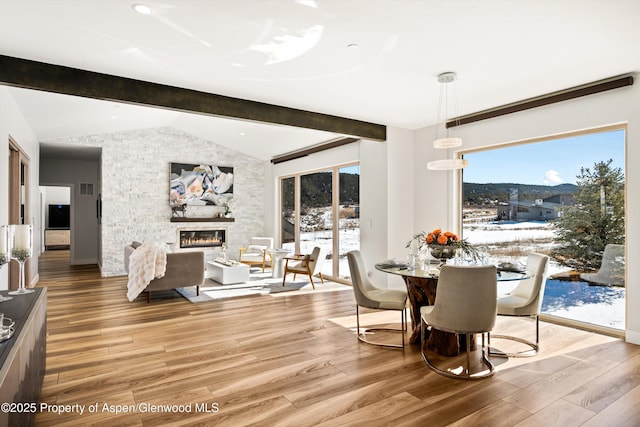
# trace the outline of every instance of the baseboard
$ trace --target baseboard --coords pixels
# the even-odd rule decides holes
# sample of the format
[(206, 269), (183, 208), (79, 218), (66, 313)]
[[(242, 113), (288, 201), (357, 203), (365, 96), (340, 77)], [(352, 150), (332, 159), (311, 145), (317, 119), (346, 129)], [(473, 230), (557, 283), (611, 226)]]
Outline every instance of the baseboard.
[(89, 259), (75, 259), (70, 261), (70, 265), (80, 265), (97, 264), (97, 259), (93, 258)]
[(625, 330), (625, 341), (632, 344), (640, 345), (640, 331)]
[(32, 279), (30, 282), (28, 287), (32, 288), (36, 286), (39, 281), (39, 274), (36, 274)]

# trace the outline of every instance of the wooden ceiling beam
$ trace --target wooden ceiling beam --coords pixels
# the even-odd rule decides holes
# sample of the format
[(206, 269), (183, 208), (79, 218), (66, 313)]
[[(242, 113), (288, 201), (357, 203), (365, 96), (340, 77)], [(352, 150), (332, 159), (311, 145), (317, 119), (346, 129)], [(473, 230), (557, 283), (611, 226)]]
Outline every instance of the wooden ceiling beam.
[(357, 138), (352, 138), (339, 138), (335, 140), (328, 141), (324, 143), (304, 149), (274, 157), (271, 159), (271, 163), (276, 164), (300, 158), (316, 153), (330, 149), (353, 143), (361, 140)]
[(630, 75), (617, 76), (594, 82), (551, 93), (505, 105), (459, 117), (448, 120), (446, 124), (447, 128), (458, 126), (501, 116), (556, 103), (623, 87), (633, 85), (635, 79)]
[(352, 119), (226, 96), (95, 72), (8, 56), (0, 55), (0, 84), (16, 87), (90, 98), (163, 108), (178, 111), (290, 126), (330, 132), (378, 141), (386, 141), (386, 126)]

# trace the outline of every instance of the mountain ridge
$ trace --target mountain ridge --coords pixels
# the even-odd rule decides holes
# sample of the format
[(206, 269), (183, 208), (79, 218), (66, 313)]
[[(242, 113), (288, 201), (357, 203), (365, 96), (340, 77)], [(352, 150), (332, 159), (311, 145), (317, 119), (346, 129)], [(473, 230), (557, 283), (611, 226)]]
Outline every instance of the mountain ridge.
[(572, 194), (578, 189), (578, 185), (566, 183), (555, 185), (522, 184), (516, 183), (473, 183), (463, 182), (463, 202), (467, 205), (481, 205), (492, 204), (496, 202), (508, 202), (510, 197), (510, 192), (512, 188), (518, 188), (518, 200), (529, 200), (542, 199), (560, 194)]

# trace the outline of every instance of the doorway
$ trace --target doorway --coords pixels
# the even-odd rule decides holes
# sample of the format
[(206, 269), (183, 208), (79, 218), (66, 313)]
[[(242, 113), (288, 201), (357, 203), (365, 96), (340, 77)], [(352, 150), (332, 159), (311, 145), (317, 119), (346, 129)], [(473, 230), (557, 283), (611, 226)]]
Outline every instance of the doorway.
[(41, 218), (43, 218), (42, 227), (44, 234), (42, 237), (44, 251), (51, 250), (70, 249), (71, 241), (71, 214), (72, 210), (71, 201), (71, 186), (40, 186), (42, 205), (42, 212)]
[[(9, 135), (9, 224), (31, 224), (29, 188), (29, 158), (13, 138)], [(19, 289), (19, 266), (15, 261), (9, 264), (9, 290)], [(30, 259), (25, 262), (25, 286), (28, 287), (31, 281), (31, 276)]]

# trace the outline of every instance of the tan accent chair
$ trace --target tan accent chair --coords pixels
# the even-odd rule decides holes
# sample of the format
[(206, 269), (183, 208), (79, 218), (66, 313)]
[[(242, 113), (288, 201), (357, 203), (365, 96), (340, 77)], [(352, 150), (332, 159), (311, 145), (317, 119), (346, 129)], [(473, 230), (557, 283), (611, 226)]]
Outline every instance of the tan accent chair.
[[(375, 286), (368, 276), (362, 255), (358, 250), (347, 252), (347, 256), (356, 303), (357, 336), (358, 340), (370, 344), (387, 347), (404, 348), (405, 344), (405, 334), (407, 330), (406, 309), (407, 294), (406, 290), (383, 289)], [(368, 328), (361, 331), (360, 326), (359, 307), (380, 310), (396, 310), (401, 312), (401, 329), (381, 328)], [(402, 345), (386, 343), (374, 342), (366, 339), (366, 334), (373, 334), (378, 331), (391, 331), (400, 332), (402, 337)]]
[(324, 284), (324, 279), (321, 270), (326, 257), (326, 250), (320, 247), (314, 247), (311, 254), (305, 255), (297, 254), (290, 257), (285, 257), (285, 263), (283, 277), (283, 286), (285, 286), (287, 273), (294, 273), (294, 281), (297, 274), (301, 274), (308, 275), (313, 288), (315, 290), (315, 285), (312, 277), (317, 274), (321, 280), (321, 283)]
[[(492, 265), (480, 266), (462, 266), (444, 265), (441, 269), (438, 281), (437, 292), (434, 306), (421, 306), (421, 346), (420, 350), (425, 363), (432, 369), (443, 376), (468, 380), (485, 378), (493, 375), (494, 367), (485, 353), (485, 345), (484, 334), (490, 332), (495, 325), (497, 305), (497, 274), (496, 267)], [(466, 365), (454, 368), (441, 369), (432, 362), (425, 351), (425, 325), (446, 332), (466, 335)], [(471, 337), (478, 333), (482, 334), (482, 361), (488, 369), (475, 372), (471, 372), (470, 350), (471, 346)]]
[(263, 273), (266, 266), (271, 266), (271, 258), (270, 251), (274, 246), (274, 239), (270, 237), (252, 237), (248, 246), (239, 248), (239, 261), (250, 266), (256, 265), (260, 265)]
[(535, 319), (535, 342), (518, 337), (503, 335), (490, 335), (489, 338), (506, 339), (519, 342), (529, 346), (526, 350), (519, 352), (514, 352), (508, 353), (491, 351), (490, 355), (494, 356), (511, 357), (524, 357), (533, 356), (539, 352), (539, 314), (541, 309), (548, 272), (549, 257), (538, 253), (530, 253), (527, 258), (527, 271), (531, 277), (520, 281), (518, 284), (509, 294), (498, 299), (497, 304), (497, 314), (503, 316), (508, 316), (531, 317)]

